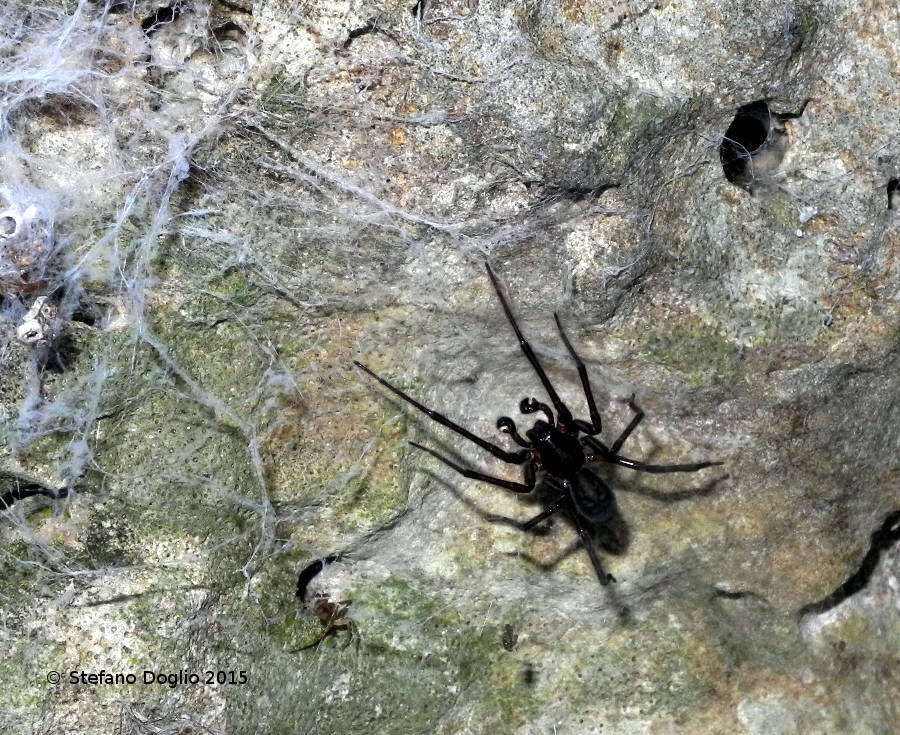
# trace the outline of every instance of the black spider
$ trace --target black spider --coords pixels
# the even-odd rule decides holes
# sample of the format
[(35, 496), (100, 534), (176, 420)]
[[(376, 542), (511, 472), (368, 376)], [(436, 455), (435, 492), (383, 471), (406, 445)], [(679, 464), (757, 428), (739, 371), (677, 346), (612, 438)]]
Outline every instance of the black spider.
[(524, 483), (502, 479), (463, 467), (427, 447), (411, 442), (414, 447), (429, 453), (467, 478), (481, 480), (518, 493), (529, 493), (534, 490), (538, 471), (543, 473), (543, 483), (560, 493), (544, 511), (519, 526), (526, 531), (560, 510), (564, 510), (574, 523), (601, 584), (605, 585), (616, 580), (604, 571), (587, 527), (602, 524), (611, 518), (615, 510), (615, 501), (611, 488), (585, 466), (594, 462), (605, 462), (650, 473), (688, 472), (722, 464), (717, 462), (671, 465), (647, 464), (619, 455), (619, 449), (644, 417), (644, 413), (635, 403), (633, 394), (627, 403), (635, 415), (610, 447), (595, 437), (601, 432), (601, 419), (590, 385), (585, 365), (573, 348), (556, 313), (554, 317), (562, 340), (576, 365), (587, 401), (591, 422), (576, 419), (558, 395), (532, 349), (521, 333), (491, 267), (485, 265), (505, 313), (515, 333), (524, 354), (534, 368), (556, 411), (555, 419), (550, 407), (534, 398), (525, 397), (520, 404), (522, 414), (542, 412), (547, 420), (538, 419), (522, 438), (511, 418), (502, 415), (497, 421), (497, 428), (510, 436), (523, 449), (511, 452), (474, 434), (442, 415), (424, 406), (359, 362), (353, 363), (394, 393), (436, 421), (470, 440), (500, 459), (511, 464), (524, 464)]

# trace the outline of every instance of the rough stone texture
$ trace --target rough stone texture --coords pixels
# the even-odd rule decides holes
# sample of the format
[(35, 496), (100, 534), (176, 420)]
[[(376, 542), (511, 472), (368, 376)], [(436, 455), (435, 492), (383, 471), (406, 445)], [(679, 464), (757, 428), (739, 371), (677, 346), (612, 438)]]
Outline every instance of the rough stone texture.
[[(894, 733), (898, 722), (900, 615), (896, 521), (882, 525), (900, 505), (900, 202), (889, 208), (888, 182), (900, 176), (897, 10), (883, 2), (577, 2), (520, 0), (269, 2), (128, 2), (103, 15), (103, 3), (47, 2), (39, 9), (17, 1), (2, 12), (5, 61), (1, 61), (3, 182), (46, 192), (55, 225), (68, 321), (54, 350), (17, 343), (14, 330), (35, 295), (4, 285), (0, 387), (3, 493), (27, 481), (72, 488), (67, 499), (28, 496), (1, 513), (0, 731), (52, 733), (721, 733)], [(406, 443), (415, 439), (503, 477), (520, 476), (400, 403), (350, 367), (355, 358), (483, 436), (496, 437), (495, 417), (514, 414), (523, 395), (545, 399), (506, 322), (481, 264), (488, 259), (505, 284), (515, 312), (566, 402), (587, 414), (578, 378), (552, 323), (556, 310), (588, 365), (609, 442), (631, 417), (624, 400), (633, 392), (648, 416), (625, 446), (629, 456), (661, 463), (720, 459), (724, 467), (660, 476), (597, 468), (617, 492), (618, 516), (597, 534), (617, 584), (601, 588), (566, 519), (528, 535), (494, 517), (528, 519), (541, 503), (462, 478)], [(778, 161), (758, 169), (751, 192), (726, 181), (717, 151), (738, 107), (761, 98), (785, 116)], [(344, 628), (315, 648), (297, 653), (323, 626), (295, 596), (297, 573), (314, 558), (340, 552), (309, 588), (350, 604), (357, 641)], [(111, 672), (247, 671), (244, 684), (73, 685), (68, 671)]]

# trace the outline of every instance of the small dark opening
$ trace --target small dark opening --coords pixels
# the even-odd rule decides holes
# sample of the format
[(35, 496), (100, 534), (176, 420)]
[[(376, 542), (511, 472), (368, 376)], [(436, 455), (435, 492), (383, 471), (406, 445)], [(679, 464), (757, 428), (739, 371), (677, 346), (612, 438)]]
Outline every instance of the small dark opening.
[(50, 372), (60, 374), (66, 372), (69, 368), (76, 360), (80, 352), (80, 347), (74, 338), (67, 333), (63, 333), (50, 347), (45, 356), (44, 369)]
[(91, 327), (96, 327), (102, 318), (102, 314), (96, 306), (89, 305), (87, 306), (80, 306), (74, 310), (71, 316), (71, 321), (81, 323)]
[(890, 180), (887, 185), (887, 189), (888, 209), (894, 209), (894, 202), (898, 197), (897, 193), (900, 188), (900, 178), (895, 177)]
[(522, 667), (521, 674), (523, 684), (530, 686), (534, 684), (537, 678), (537, 672), (534, 666), (531, 662), (525, 662)]
[(9, 236), (15, 233), (17, 225), (16, 220), (10, 216), (3, 216), (0, 220), (0, 233), (4, 236)]
[(221, 42), (227, 40), (239, 41), (247, 34), (242, 27), (232, 21), (228, 21), (222, 25), (215, 27), (212, 32), (215, 39)]
[(170, 5), (157, 9), (157, 11), (143, 20), (141, 24), (142, 29), (147, 36), (153, 35), (162, 25), (172, 23), (180, 16), (182, 9), (182, 3), (178, 0)]
[(757, 100), (739, 108), (722, 141), (719, 151), (724, 174), (729, 181), (741, 186), (745, 184), (750, 159), (766, 145), (771, 128), (771, 113), (768, 103), (764, 100)]

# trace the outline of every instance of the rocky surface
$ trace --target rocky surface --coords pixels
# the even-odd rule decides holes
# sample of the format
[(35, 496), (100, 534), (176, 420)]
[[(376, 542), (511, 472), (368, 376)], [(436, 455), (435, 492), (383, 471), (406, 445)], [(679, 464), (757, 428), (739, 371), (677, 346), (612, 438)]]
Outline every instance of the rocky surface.
[[(43, 2), (13, 2), (2, 12), (0, 194), (17, 227), (0, 220), (2, 485), (0, 616), (0, 731), (148, 733), (894, 733), (900, 629), (896, 511), (900, 506), (900, 217), (898, 132), (898, 15), (889, 3), (419, 1)], [(413, 439), (509, 480), (521, 475), (418, 414), (351, 366), (356, 359), (473, 431), (507, 445), (494, 420), (517, 413), (522, 396), (547, 397), (518, 347), (483, 268), (489, 260), (562, 399), (587, 419), (584, 393), (551, 317), (557, 311), (588, 366), (609, 443), (631, 418), (631, 392), (647, 415), (622, 451), (657, 463), (721, 460), (725, 464), (692, 474), (653, 475), (597, 466), (617, 494), (617, 516), (595, 532), (615, 584), (602, 588), (564, 517), (527, 534), (510, 524), (540, 512), (542, 493), (523, 498), (462, 477), (407, 444)], [(25, 344), (15, 332), (39, 295), (54, 303), (53, 342)], [(350, 601), (321, 645), (300, 651), (324, 630), (314, 605)], [(70, 672), (136, 674), (137, 683), (71, 682)], [(337, 557), (310, 581), (298, 600), (297, 574), (325, 554)], [(28, 203), (38, 206), (40, 239), (26, 233)], [(143, 684), (144, 670), (173, 675), (172, 681)]]

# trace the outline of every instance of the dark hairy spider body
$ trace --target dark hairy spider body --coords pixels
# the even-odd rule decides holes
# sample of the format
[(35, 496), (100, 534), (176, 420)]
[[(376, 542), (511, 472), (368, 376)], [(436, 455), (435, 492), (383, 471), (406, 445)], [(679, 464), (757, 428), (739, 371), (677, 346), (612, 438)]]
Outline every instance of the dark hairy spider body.
[(531, 493), (537, 485), (538, 472), (542, 474), (543, 484), (559, 493), (541, 513), (518, 526), (525, 532), (561, 510), (573, 521), (601, 585), (616, 580), (604, 570), (589, 530), (610, 520), (615, 511), (615, 497), (608, 485), (586, 465), (602, 462), (651, 473), (692, 472), (723, 463), (712, 461), (687, 464), (653, 465), (634, 460), (619, 454), (621, 447), (644, 417), (644, 412), (636, 405), (633, 395), (626, 401), (635, 416), (609, 447), (597, 438), (602, 429), (602, 423), (584, 363), (573, 348), (556, 313), (554, 318), (564, 345), (576, 365), (589, 410), (590, 421), (576, 419), (557, 393), (531, 347), (522, 334), (490, 266), (486, 264), (487, 271), (508, 320), (519, 342), (520, 348), (534, 369), (550, 399), (553, 408), (532, 397), (523, 398), (519, 407), (522, 414), (542, 413), (545, 418), (536, 420), (523, 438), (518, 432), (515, 422), (508, 416), (501, 416), (496, 423), (497, 429), (510, 436), (521, 450), (509, 451), (471, 432), (439, 413), (428, 408), (376, 374), (361, 362), (353, 363), (395, 394), (436, 421), (475, 443), (502, 461), (524, 466), (524, 482), (506, 480), (467, 468), (423, 445), (411, 441), (412, 446), (428, 453), (467, 478), (483, 481), (517, 493)]

